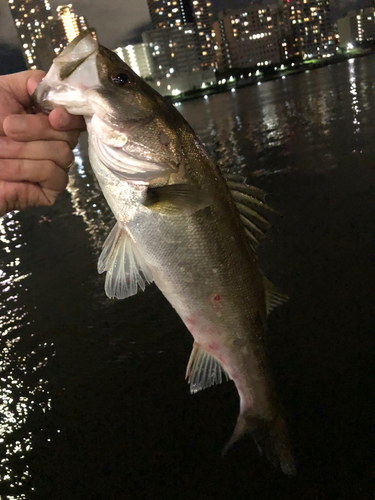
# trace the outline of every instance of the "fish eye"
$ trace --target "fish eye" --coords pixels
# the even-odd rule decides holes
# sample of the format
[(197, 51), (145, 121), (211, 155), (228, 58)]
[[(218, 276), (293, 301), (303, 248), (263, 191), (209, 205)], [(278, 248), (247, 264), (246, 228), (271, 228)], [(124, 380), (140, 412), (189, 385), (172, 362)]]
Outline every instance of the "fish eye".
[(119, 86), (125, 86), (130, 81), (130, 77), (125, 73), (117, 71), (116, 71), (112, 73), (110, 77), (111, 82)]

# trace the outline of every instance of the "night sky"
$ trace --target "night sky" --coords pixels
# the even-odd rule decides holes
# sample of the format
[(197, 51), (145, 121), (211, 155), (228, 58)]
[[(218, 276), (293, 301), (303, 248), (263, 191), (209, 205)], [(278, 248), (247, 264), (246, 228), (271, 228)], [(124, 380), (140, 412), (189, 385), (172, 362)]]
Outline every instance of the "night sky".
[[(85, 16), (90, 26), (96, 27), (101, 44), (113, 49), (130, 41), (134, 42), (141, 41), (140, 33), (145, 29), (150, 28), (150, 19), (146, 0), (112, 0), (110, 3), (102, 0), (70, 0), (73, 4), (76, 14)], [(15, 29), (10, 13), (7, 0), (0, 0), (0, 43), (14, 44), (18, 45), (18, 41)], [(243, 7), (249, 4), (249, 0), (212, 0), (216, 12), (225, 8), (238, 8)], [(332, 0), (333, 9), (339, 4), (343, 9), (351, 0)], [(60, 0), (50, 0), (52, 9), (55, 14), (57, 5), (65, 3)], [(265, 0), (264, 3), (272, 3), (274, 0)], [(363, 2), (367, 0), (357, 0)]]

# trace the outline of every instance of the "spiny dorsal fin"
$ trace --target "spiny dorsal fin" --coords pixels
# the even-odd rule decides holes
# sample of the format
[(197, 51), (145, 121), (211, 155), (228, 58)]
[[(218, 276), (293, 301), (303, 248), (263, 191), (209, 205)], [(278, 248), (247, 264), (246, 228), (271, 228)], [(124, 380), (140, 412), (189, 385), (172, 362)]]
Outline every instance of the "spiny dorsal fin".
[(224, 378), (228, 380), (229, 378), (227, 374), (218, 362), (198, 345), (194, 343), (186, 371), (186, 377), (190, 385), (190, 392), (193, 394), (201, 390), (209, 387), (213, 385), (222, 383)]
[(266, 299), (267, 315), (276, 307), (286, 302), (290, 298), (286, 295), (281, 293), (276, 286), (265, 277), (263, 277), (264, 286), (265, 288)]
[[(250, 196), (255, 202), (254, 197), (259, 205), (267, 207), (268, 206), (264, 203), (266, 194), (263, 190), (247, 184), (243, 182), (236, 182), (228, 179), (227, 184), (231, 191), (236, 191), (241, 192)], [(270, 207), (271, 211), (273, 209)]]
[(122, 299), (130, 296), (136, 294), (139, 288), (144, 290), (147, 283), (153, 282), (153, 276), (144, 259), (141, 255), (131, 237), (124, 227), (118, 222), (114, 227), (104, 243), (103, 249), (98, 262), (98, 272), (101, 273), (107, 271), (105, 283), (105, 291), (108, 297)]
[(263, 213), (267, 210), (278, 213), (264, 202), (266, 193), (262, 190), (246, 183), (246, 177), (231, 172), (230, 169), (220, 168), (230, 190), (237, 208), (240, 213), (241, 219), (245, 227), (245, 231), (249, 239), (250, 246), (254, 251), (264, 237), (267, 230), (271, 225), (269, 221), (264, 217)]

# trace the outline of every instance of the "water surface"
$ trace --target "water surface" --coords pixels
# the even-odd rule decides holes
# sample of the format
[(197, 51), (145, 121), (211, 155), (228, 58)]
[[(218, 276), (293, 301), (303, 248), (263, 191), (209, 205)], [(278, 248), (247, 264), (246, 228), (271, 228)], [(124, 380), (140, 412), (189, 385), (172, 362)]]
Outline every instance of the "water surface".
[(268, 200), (283, 216), (271, 218), (274, 226), (260, 250), (261, 265), (267, 276), (291, 297), (288, 303), (271, 314), (268, 327), (269, 348), (277, 389), (283, 404), (295, 450), (298, 472), (297, 478), (285, 478), (259, 455), (250, 437), (237, 444), (223, 460), (219, 452), (231, 433), (237, 416), (238, 402), (234, 386), (230, 382), (191, 396), (183, 377), (193, 341), (176, 314), (154, 285), (125, 301), (108, 300), (103, 292), (103, 276), (97, 276), (96, 264), (100, 249), (114, 222), (88, 164), (85, 137), (77, 150), (77, 166), (68, 189), (53, 207), (9, 214), (0, 220), (0, 427), (0, 498), (50, 500), (114, 500), (146, 498), (243, 499), (372, 499), (370, 486), (371, 450), (372, 379), (371, 375), (374, 230), (374, 175), (375, 57), (367, 57), (220, 95), (181, 104), (179, 108), (219, 163), (249, 177), (250, 182), (270, 193)]

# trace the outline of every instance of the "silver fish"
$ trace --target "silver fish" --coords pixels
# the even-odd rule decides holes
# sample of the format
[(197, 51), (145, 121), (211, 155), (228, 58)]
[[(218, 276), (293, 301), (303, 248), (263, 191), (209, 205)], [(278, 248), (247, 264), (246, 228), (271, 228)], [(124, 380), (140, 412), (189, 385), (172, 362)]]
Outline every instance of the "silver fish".
[(268, 225), (262, 213), (265, 207), (261, 192), (243, 183), (238, 177), (228, 174), (226, 181), (192, 129), (171, 103), (157, 93), (112, 52), (98, 44), (87, 31), (75, 39), (55, 60), (45, 79), (36, 89), (35, 98), (44, 111), (61, 105), (71, 113), (84, 115), (87, 124), (90, 162), (104, 194), (117, 220), (116, 224), (105, 243), (98, 264), (99, 273), (106, 272), (105, 291), (109, 297), (126, 298), (153, 281), (173, 306), (195, 339), (186, 374), (193, 393), (229, 378), (233, 381), (240, 396), (240, 412), (234, 432), (224, 452), (247, 431), (251, 431), (259, 449), (287, 475), (295, 474), (295, 468), (285, 424), (274, 392), (265, 345), (265, 327), (267, 312), (285, 299), (260, 271), (255, 248)]

